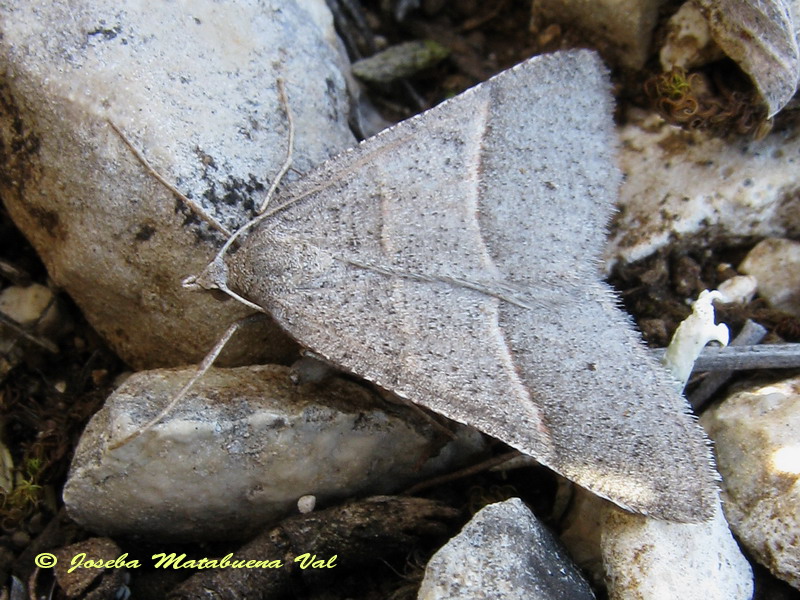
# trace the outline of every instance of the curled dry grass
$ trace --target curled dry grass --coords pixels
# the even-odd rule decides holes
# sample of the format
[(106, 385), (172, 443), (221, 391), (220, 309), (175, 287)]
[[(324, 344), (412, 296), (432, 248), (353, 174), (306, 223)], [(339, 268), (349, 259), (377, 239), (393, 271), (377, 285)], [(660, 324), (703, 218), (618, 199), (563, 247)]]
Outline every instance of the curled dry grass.
[(720, 70), (712, 70), (709, 75), (699, 72), (687, 73), (683, 68), (675, 67), (670, 71), (653, 76), (644, 82), (644, 91), (657, 111), (670, 123), (694, 130), (703, 130), (719, 136), (738, 135), (751, 135), (758, 139), (763, 138), (771, 129), (771, 122), (766, 119), (766, 112), (755, 89), (734, 89), (724, 81)]

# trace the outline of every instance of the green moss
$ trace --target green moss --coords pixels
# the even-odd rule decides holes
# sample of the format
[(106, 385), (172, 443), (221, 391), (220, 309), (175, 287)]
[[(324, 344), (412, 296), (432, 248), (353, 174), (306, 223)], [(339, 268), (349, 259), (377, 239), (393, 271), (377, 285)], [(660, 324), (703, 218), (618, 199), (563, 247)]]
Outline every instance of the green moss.
[(5, 518), (23, 517), (34, 509), (42, 498), (43, 488), (38, 482), (43, 468), (42, 461), (36, 457), (26, 460), (23, 469), (16, 473), (13, 489), (2, 496), (2, 513)]

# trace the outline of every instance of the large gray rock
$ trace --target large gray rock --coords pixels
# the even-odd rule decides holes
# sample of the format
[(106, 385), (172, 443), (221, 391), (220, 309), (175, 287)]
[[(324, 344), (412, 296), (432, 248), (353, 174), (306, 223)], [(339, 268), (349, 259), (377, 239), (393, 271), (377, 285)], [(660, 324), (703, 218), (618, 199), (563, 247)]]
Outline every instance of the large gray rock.
[(553, 537), (517, 497), (506, 501), (490, 505), (479, 511), (460, 533), (439, 550), (429, 561), (418, 596), (418, 600), (589, 600), (595, 597), (588, 585)]
[(701, 419), (701, 423), (715, 443), (718, 467), (723, 479), (723, 507), (731, 527), (748, 551), (776, 575), (800, 590), (800, 470), (800, 377), (781, 382), (739, 391), (705, 413)]
[(261, 366), (210, 370), (162, 422), (116, 450), (108, 449), (157, 415), (193, 373), (194, 369), (156, 370), (134, 374), (107, 400), (105, 407), (92, 418), (79, 444), (63, 495), (69, 514), (85, 528), (108, 535), (133, 535), (155, 539), (198, 540), (251, 537), (258, 529), (297, 510), (298, 499), (313, 494), (318, 505), (355, 495), (394, 492), (417, 479), (457, 465), (483, 448), (482, 436), (473, 430), (459, 426), (456, 439), (439, 450), (437, 432), (415, 410), (402, 406), (377, 404), (376, 397), (357, 384), (335, 379), (324, 387), (292, 385), (286, 367)]
[[(0, 1), (0, 162), (0, 193), (12, 218), (37, 249), (53, 279), (73, 297), (92, 324), (127, 362), (138, 368), (198, 362), (231, 321), (249, 311), (231, 302), (220, 304), (209, 296), (181, 289), (181, 280), (202, 270), (224, 240), (149, 174), (106, 121), (112, 119), (161, 175), (228, 228), (236, 228), (250, 218), (285, 159), (288, 135), (287, 118), (279, 98), (277, 78), (284, 79), (296, 131), (293, 167), (301, 173), (355, 142), (347, 126), (348, 104), (341, 58), (324, 1), (244, 0), (231, 4), (200, 0), (189, 3), (104, 0), (35, 3), (24, 0)], [(253, 356), (282, 359), (291, 345), (274, 329), (246, 334), (231, 345), (229, 362), (252, 362)]]

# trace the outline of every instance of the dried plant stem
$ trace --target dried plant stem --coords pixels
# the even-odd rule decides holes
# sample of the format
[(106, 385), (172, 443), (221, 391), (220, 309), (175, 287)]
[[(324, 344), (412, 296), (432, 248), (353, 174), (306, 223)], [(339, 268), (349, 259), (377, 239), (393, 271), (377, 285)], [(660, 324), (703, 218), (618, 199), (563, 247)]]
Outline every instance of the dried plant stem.
[[(722, 370), (711, 372), (706, 375), (702, 382), (692, 393), (689, 397), (689, 402), (696, 411), (700, 409), (709, 398), (721, 387), (728, 381), (733, 374), (733, 370)], [(745, 346), (757, 344), (762, 340), (767, 333), (766, 329), (752, 320), (748, 319), (741, 331), (731, 343), (731, 346)]]
[(423, 490), (456, 480), (468, 477), (481, 472), (486, 471), (518, 457), (522, 454), (516, 450), (508, 453), (496, 456), (482, 462), (448, 474), (426, 480), (415, 485), (405, 490), (401, 495), (406, 496), (412, 495), (418, 493)]
[(0, 323), (26, 339), (52, 353), (58, 353), (58, 347), (48, 340), (36, 336), (26, 331), (23, 326), (22, 326), (13, 319), (9, 317), (2, 312), (0, 312)]
[[(759, 345), (716, 347), (705, 348), (695, 363), (694, 372), (702, 371), (766, 369), (771, 368), (800, 368), (800, 344), (776, 344), (774, 345)], [(664, 355), (665, 349), (650, 350), (654, 357), (659, 359)]]

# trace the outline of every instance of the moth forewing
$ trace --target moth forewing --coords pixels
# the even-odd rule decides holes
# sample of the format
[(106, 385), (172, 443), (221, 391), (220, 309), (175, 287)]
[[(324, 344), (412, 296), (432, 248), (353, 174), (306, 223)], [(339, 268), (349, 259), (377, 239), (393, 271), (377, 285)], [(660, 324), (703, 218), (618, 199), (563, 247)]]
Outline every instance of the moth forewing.
[(537, 57), (360, 144), (283, 189), (274, 201), (272, 213), (249, 232), (240, 250), (228, 256), (228, 287), (268, 312), (303, 345), (345, 369), (454, 420), (471, 425), (523, 451), (584, 487), (629, 509), (670, 520), (696, 522), (712, 517), (716, 495), (710, 450), (683, 397), (675, 391), (668, 375), (647, 355), (640, 338), (596, 270), (620, 177), (612, 159), (615, 142), (609, 81), (597, 56), (585, 50)]

